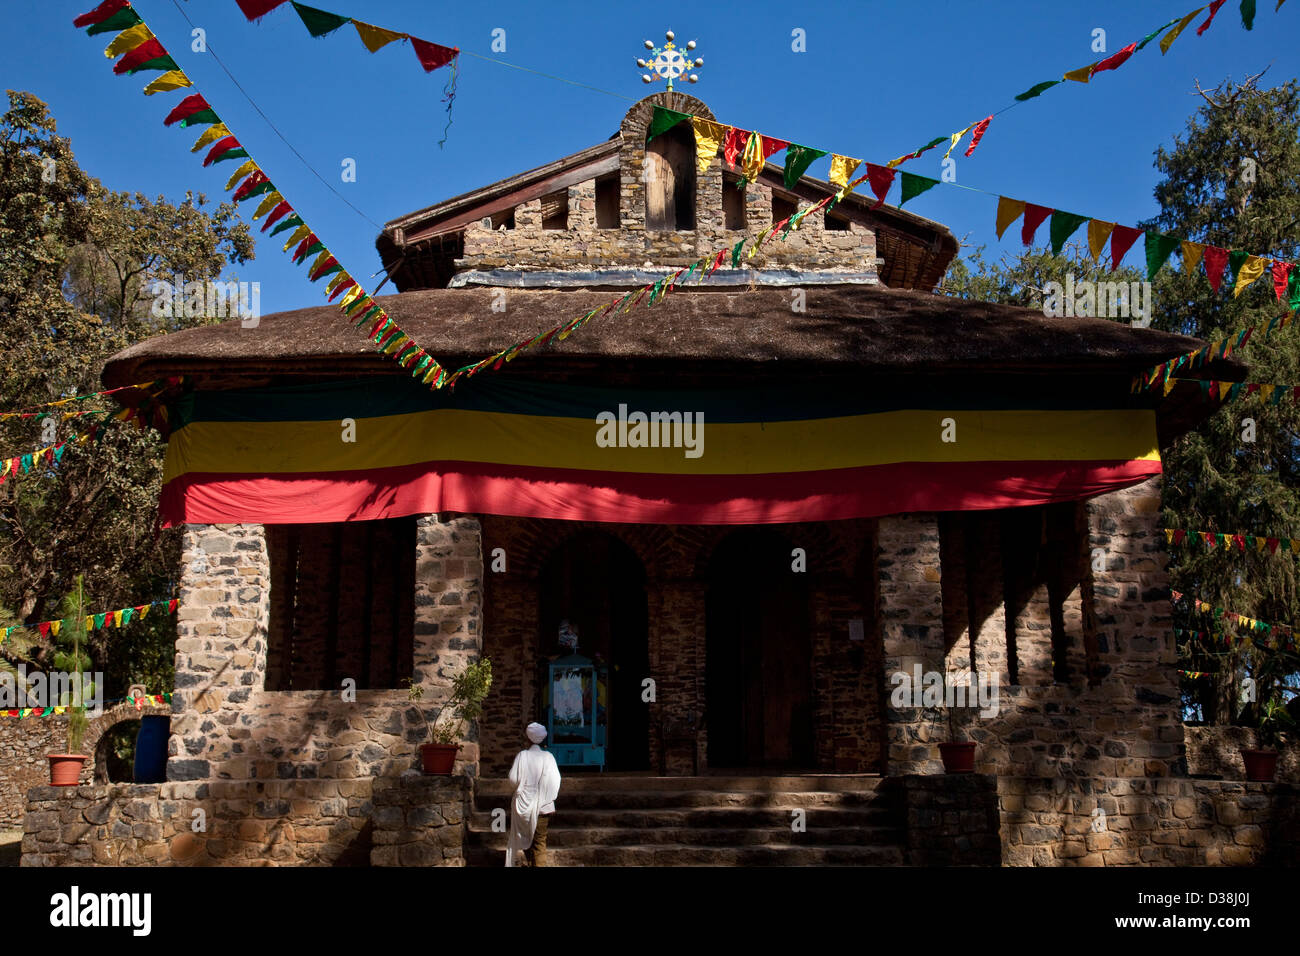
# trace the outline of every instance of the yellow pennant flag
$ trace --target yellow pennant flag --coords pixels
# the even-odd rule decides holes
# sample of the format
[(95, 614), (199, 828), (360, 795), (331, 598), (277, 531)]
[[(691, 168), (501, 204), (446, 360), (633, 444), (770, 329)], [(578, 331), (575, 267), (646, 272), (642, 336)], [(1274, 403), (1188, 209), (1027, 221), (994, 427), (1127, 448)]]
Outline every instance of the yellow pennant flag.
[(1088, 240), (1090, 252), (1095, 260), (1099, 259), (1116, 224), (1095, 219), (1089, 221), (1088, 230)]
[(952, 151), (964, 135), (971, 129), (973, 125), (951, 135), (951, 141), (950, 146), (945, 154), (945, 160), (949, 157)]
[(1202, 7), (1187, 14), (1160, 42), (1160, 48), (1163, 56), (1167, 52), (1170, 47), (1195, 16), (1206, 8)]
[(351, 20), (362, 42), (371, 53), (376, 52), (387, 44), (397, 40), (405, 38), (407, 34), (389, 30), (358, 21)]
[(741, 162), (742, 178), (750, 183), (756, 181), (763, 168), (764, 162), (761, 133), (752, 132), (743, 152)]
[(90, 631), (94, 629), (94, 620), (93, 615), (85, 617), (85, 630)]
[(327, 260), (331, 256), (331, 252), (326, 247), (318, 254), (316, 259), (308, 270), (309, 276), (315, 273)]
[(287, 251), (309, 235), (311, 231), (309, 226), (303, 224), (296, 228), (290, 236), (282, 251)]
[(275, 208), (283, 199), (282, 195), (276, 190), (273, 190), (264, 196), (262, 201), (257, 208), (251, 219), (255, 221)]
[(1168, 544), (1172, 545), (1175, 529), (1163, 529), (1166, 536)]
[(327, 293), (332, 293), (336, 286), (350, 277), (347, 272), (344, 270), (335, 274), (327, 285), (326, 290)]
[(131, 50), (154, 37), (147, 25), (143, 22), (120, 33), (105, 50), (106, 58), (112, 59)]
[(1271, 397), (1276, 388), (1276, 386), (1272, 384), (1261, 384), (1259, 391), (1260, 398), (1262, 402), (1267, 403)]
[(112, 612), (113, 624), (116, 627), (120, 629), (122, 622), (122, 610), (116, 610)]
[(216, 123), (209, 127), (199, 136), (190, 152), (197, 152), (205, 146), (215, 142), (223, 137), (232, 135), (230, 131), (224, 123)]
[(56, 620), (51, 622), (51, 628), (50, 628), (52, 635), (57, 637), (60, 632), (62, 624), (62, 620)]
[(144, 619), (147, 615), (152, 605), (144, 605), (139, 613), (139, 618)]
[(1185, 240), (1181, 242), (1183, 265), (1184, 271), (1189, 274), (1194, 273), (1202, 260), (1203, 254), (1206, 244), (1196, 243)]
[(1172, 391), (1176, 383), (1173, 378), (1169, 378), (1164, 381), (1163, 389), (1163, 393), (1166, 397)]
[(1238, 272), (1236, 284), (1234, 288), (1234, 299), (1247, 287), (1262, 276), (1269, 261), (1260, 257), (1251, 255), (1243, 264)]
[(862, 160), (838, 154), (832, 154), (832, 159), (829, 177), (829, 181), (844, 190), (848, 185), (849, 180), (856, 168), (861, 164)]
[(230, 191), (247, 175), (251, 173), (258, 168), (254, 160), (248, 159), (234, 172), (224, 187), (225, 191)]
[(996, 236), (1001, 239), (1003, 232), (1017, 219), (1023, 214), (1026, 206), (1024, 201), (1011, 199), (1004, 197), (999, 197), (996, 221)]
[(344, 295), (340, 302), (340, 308), (346, 312), (349, 306), (359, 297), (365, 295), (362, 285), (358, 284), (349, 289)]
[(1093, 69), (1096, 64), (1089, 64), (1089, 65), (1067, 72), (1063, 74), (1063, 79), (1075, 81), (1083, 83), (1088, 83), (1092, 74)]
[(772, 231), (772, 226), (770, 225), (757, 236), (748, 253), (747, 258), (752, 258), (759, 249), (767, 236)]
[(692, 123), (696, 139), (697, 153), (697, 166), (699, 173), (704, 173), (707, 169), (723, 143), (730, 127), (697, 116), (693, 116)]
[(145, 95), (152, 95), (159, 92), (166, 92), (178, 89), (191, 87), (192, 83), (186, 75), (180, 70), (173, 70), (164, 73), (148, 84), (143, 91)]

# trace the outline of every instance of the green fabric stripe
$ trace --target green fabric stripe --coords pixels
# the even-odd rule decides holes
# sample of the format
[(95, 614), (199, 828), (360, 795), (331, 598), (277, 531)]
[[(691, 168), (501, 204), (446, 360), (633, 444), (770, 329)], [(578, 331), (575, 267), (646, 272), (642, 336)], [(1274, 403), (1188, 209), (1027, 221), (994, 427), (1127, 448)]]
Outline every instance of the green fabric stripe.
[(133, 75), (139, 72), (146, 71), (155, 71), (164, 72), (181, 69), (170, 55), (165, 55), (145, 62), (128, 71), (128, 75)]
[(270, 232), (270, 238), (283, 231), (289, 230), (305, 224), (301, 218), (296, 214), (292, 214), (276, 224)]
[(211, 108), (199, 111), (181, 120), (179, 125), (183, 128), (194, 126), (201, 124), (206, 125), (211, 125), (220, 122), (219, 118), (215, 112)]

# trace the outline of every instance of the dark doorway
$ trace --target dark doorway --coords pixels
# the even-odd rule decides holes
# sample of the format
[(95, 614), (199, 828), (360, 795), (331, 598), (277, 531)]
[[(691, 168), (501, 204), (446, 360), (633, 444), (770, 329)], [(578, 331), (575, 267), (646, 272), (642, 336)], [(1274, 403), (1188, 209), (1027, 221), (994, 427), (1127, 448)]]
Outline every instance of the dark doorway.
[(649, 768), (649, 705), (641, 700), (642, 681), (649, 676), (647, 607), (644, 568), (634, 551), (613, 536), (599, 531), (585, 531), (567, 541), (548, 557), (540, 572), (539, 657), (543, 667), (561, 653), (558, 644), (559, 624), (566, 619), (578, 630), (578, 653), (608, 665), (609, 683), (606, 707), (608, 742), (605, 767), (612, 770), (644, 770)]
[(784, 769), (807, 768), (813, 766), (812, 696), (810, 606), (806, 574), (792, 571), (792, 544), (782, 535), (769, 529), (745, 529), (731, 533), (716, 548), (710, 564), (707, 603), (706, 673), (708, 760), (709, 767)]

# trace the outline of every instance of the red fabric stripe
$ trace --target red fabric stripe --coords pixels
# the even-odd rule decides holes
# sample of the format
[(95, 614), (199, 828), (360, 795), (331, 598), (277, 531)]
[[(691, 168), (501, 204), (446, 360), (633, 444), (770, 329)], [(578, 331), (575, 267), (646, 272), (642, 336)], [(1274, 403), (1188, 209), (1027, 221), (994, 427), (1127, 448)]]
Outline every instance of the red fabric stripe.
[(459, 52), (458, 48), (446, 47), (413, 37), (408, 37), (419, 59), (422, 68), (428, 73), (449, 63)]
[(105, 0), (92, 10), (77, 17), (73, 21), (74, 27), (79, 28), (88, 27), (100, 23), (119, 11), (129, 6), (128, 0)]
[(179, 103), (167, 116), (163, 124), (169, 126), (202, 110), (212, 109), (201, 94), (196, 93), (188, 96)]
[(810, 473), (749, 476), (668, 476), (517, 467), (474, 463), (427, 463), (328, 476), (192, 474), (175, 478), (164, 486), (159, 505), (165, 528), (184, 523), (313, 523), (367, 520), (444, 511), (628, 523), (757, 524), (872, 517), (896, 513), (999, 508), (1087, 498), (1135, 484), (1161, 472), (1159, 461), (1103, 462), (1049, 462), (908, 463)]
[(169, 55), (157, 37), (153, 37), (127, 53), (115, 64), (113, 71), (115, 75), (122, 75), (151, 60)]

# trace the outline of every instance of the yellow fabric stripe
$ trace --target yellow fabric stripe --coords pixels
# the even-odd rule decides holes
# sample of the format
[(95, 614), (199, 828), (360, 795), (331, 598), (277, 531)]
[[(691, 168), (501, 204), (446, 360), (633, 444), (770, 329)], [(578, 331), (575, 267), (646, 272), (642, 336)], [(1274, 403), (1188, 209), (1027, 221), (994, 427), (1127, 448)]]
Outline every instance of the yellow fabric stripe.
[[(757, 474), (806, 472), (904, 462), (959, 462), (1040, 460), (1082, 461), (1159, 460), (1154, 414), (1151, 410), (985, 411), (904, 410), (816, 420), (760, 423), (704, 423), (701, 457), (687, 458), (683, 447), (650, 448), (598, 447), (595, 418), (548, 417), (455, 409), (440, 409), (403, 415), (356, 419), (355, 442), (345, 443), (340, 422), (192, 422), (173, 434), (169, 443), (164, 480), (186, 473), (270, 474), (347, 472), (449, 460), (509, 465), (652, 474)], [(954, 419), (956, 442), (942, 442), (943, 419)]]

